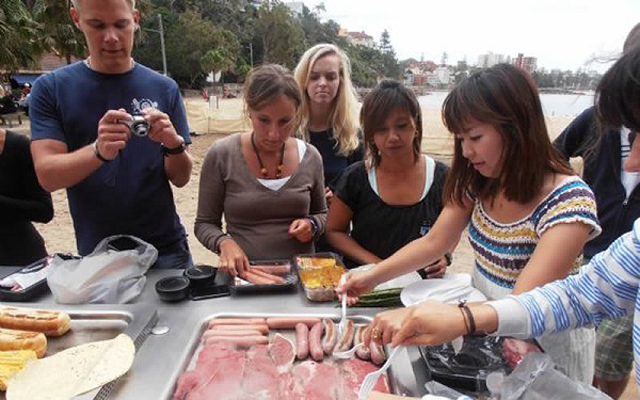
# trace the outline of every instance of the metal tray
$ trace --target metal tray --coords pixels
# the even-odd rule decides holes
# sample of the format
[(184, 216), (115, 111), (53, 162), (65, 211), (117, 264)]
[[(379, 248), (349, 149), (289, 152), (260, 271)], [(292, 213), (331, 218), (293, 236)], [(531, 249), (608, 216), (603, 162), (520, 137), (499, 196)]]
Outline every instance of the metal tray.
[[(172, 400), (176, 387), (177, 380), (184, 371), (193, 369), (201, 347), (201, 337), (207, 328), (208, 322), (217, 318), (262, 318), (277, 317), (294, 318), (298, 317), (328, 318), (334, 319), (337, 323), (339, 318), (334, 314), (319, 313), (289, 314), (266, 314), (262, 313), (248, 314), (239, 314), (219, 313), (210, 315), (202, 320), (199, 328), (193, 331), (187, 350), (180, 359), (176, 359), (176, 369), (172, 377), (173, 384), (159, 399)], [(418, 387), (415, 374), (412, 367), (412, 362), (406, 350), (401, 350), (397, 355), (387, 371), (388, 381), (392, 393), (403, 396), (420, 397), (422, 392)], [(352, 315), (348, 317), (357, 324), (369, 324), (373, 318), (363, 315)], [(270, 337), (277, 333), (283, 334), (295, 343), (295, 330), (271, 330)], [(386, 352), (390, 355), (390, 349), (386, 348)]]
[[(45, 356), (50, 356), (58, 352), (78, 345), (95, 341), (106, 340), (114, 338), (120, 333), (124, 333), (130, 336), (138, 350), (145, 340), (158, 319), (156, 308), (148, 305), (110, 305), (106, 308), (88, 309), (71, 309), (66, 309), (60, 306), (50, 307), (50, 305), (29, 305), (29, 307), (48, 308), (56, 309), (67, 312), (71, 318), (71, 330), (61, 337), (47, 337), (48, 344)], [(126, 375), (120, 378), (81, 396), (77, 396), (73, 400), (101, 400), (109, 398), (111, 392), (126, 380)], [(0, 400), (6, 400), (5, 392), (0, 392)]]

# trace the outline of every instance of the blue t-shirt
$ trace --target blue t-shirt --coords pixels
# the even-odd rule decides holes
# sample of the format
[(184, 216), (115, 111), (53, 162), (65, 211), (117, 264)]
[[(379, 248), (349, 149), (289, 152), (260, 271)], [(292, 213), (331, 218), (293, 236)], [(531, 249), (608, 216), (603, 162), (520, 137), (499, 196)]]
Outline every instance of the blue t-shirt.
[[(127, 234), (134, 235), (154, 245), (163, 254), (173, 252), (172, 247), (185, 238), (185, 232), (176, 211), (171, 188), (164, 167), (164, 159), (160, 145), (146, 137), (133, 136), (116, 159), (102, 166), (78, 184), (67, 189), (69, 205), (75, 228), (78, 250), (81, 255), (89, 254), (101, 239), (114, 234)], [(124, 109), (131, 114), (138, 114), (146, 107), (153, 107), (168, 114), (177, 131), (187, 143), (191, 143), (184, 106), (176, 82), (137, 63), (132, 70), (125, 73), (112, 75), (99, 73), (90, 69), (81, 61), (42, 76), (35, 82), (30, 99), (30, 112), (32, 140), (51, 139), (65, 142), (70, 153), (95, 141), (97, 137), (98, 122), (108, 110)]]

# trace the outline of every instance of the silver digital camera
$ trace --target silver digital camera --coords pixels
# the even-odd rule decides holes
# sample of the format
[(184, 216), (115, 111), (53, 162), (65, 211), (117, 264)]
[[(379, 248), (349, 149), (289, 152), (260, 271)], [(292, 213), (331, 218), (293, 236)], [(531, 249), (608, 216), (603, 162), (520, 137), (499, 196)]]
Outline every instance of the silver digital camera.
[(130, 120), (121, 121), (121, 123), (129, 127), (131, 134), (137, 136), (142, 137), (147, 136), (151, 128), (149, 124), (142, 115), (132, 115), (132, 119)]

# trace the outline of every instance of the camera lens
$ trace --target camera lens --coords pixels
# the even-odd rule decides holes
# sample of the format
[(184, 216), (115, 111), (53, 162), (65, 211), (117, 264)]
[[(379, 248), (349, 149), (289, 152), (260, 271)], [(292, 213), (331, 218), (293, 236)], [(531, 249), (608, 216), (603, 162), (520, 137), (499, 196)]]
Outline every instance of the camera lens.
[(131, 126), (131, 131), (134, 135), (139, 136), (146, 136), (148, 133), (148, 124), (144, 121), (142, 122), (134, 122)]

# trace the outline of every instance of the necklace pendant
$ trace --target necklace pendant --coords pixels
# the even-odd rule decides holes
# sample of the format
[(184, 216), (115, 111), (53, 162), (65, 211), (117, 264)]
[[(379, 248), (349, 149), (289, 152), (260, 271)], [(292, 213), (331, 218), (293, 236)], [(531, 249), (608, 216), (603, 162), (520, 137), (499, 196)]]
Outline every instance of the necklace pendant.
[(266, 168), (264, 167), (262, 167), (260, 171), (262, 175), (266, 178), (268, 176), (268, 172)]

